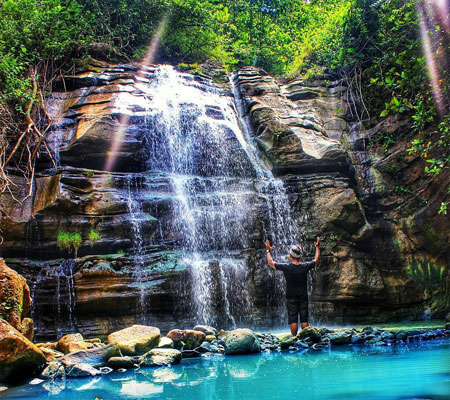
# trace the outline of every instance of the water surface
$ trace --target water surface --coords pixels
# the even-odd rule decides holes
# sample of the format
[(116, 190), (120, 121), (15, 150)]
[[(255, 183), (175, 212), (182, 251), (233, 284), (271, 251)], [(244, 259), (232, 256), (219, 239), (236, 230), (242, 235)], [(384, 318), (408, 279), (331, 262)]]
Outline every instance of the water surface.
[(449, 339), (404, 346), (368, 347), (347, 346), (338, 350), (328, 350), (321, 352), (291, 353), (287, 352), (237, 356), (216, 356), (182, 360), (181, 364), (168, 368), (149, 368), (121, 373), (115, 372), (101, 377), (73, 379), (53, 384), (47, 382), (37, 385), (27, 385), (7, 390), (0, 397), (18, 399), (52, 398), (57, 399), (192, 399), (240, 399), (391, 399), (448, 399), (450, 394), (450, 343)]

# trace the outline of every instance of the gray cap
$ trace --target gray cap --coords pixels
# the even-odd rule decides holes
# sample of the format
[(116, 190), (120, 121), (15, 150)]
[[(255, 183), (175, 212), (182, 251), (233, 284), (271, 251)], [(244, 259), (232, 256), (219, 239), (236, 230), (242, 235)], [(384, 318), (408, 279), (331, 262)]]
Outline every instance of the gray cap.
[(302, 250), (300, 246), (298, 245), (293, 245), (291, 248), (289, 255), (297, 259), (301, 258), (301, 254)]

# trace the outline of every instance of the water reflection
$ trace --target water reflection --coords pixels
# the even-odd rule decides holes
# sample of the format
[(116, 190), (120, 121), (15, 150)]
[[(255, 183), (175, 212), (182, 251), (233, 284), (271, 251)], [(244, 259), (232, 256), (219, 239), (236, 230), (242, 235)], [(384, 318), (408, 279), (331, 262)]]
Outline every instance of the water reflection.
[(366, 399), (447, 398), (450, 391), (450, 340), (406, 346), (367, 347), (346, 346), (337, 350), (309, 351), (305, 353), (269, 353), (241, 356), (227, 356), (215, 355), (183, 360), (181, 364), (168, 368), (147, 368), (121, 373), (117, 372), (91, 379), (85, 378), (55, 381), (9, 389), (1, 394), (1, 398), (32, 399), (44, 398), (65, 399), (159, 399), (252, 400), (299, 398), (304, 399)]

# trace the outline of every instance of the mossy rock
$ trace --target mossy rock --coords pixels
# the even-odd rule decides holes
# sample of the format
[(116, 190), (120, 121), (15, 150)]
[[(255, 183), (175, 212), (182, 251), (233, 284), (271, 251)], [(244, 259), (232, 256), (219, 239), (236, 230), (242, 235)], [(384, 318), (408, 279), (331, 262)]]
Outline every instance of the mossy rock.
[(314, 327), (310, 326), (309, 326), (305, 328), (297, 335), (297, 338), (303, 340), (307, 338), (309, 338), (315, 343), (317, 343), (321, 341), (322, 336), (318, 329)]

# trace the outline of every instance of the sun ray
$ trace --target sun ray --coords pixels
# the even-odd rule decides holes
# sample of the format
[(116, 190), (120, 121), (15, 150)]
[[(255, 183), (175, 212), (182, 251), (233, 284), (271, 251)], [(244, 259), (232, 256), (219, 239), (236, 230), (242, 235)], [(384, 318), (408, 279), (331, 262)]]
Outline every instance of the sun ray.
[[(123, 113), (119, 122), (119, 128), (112, 141), (111, 146), (108, 152), (108, 157), (105, 165), (104, 170), (108, 171), (112, 171), (114, 167), (129, 122), (130, 116), (128, 113)], [(165, 14), (158, 26), (152, 38), (147, 51), (140, 63), (140, 67), (136, 76), (143, 76), (145, 71), (145, 67), (152, 63), (160, 44), (161, 39), (168, 23), (169, 15)]]

